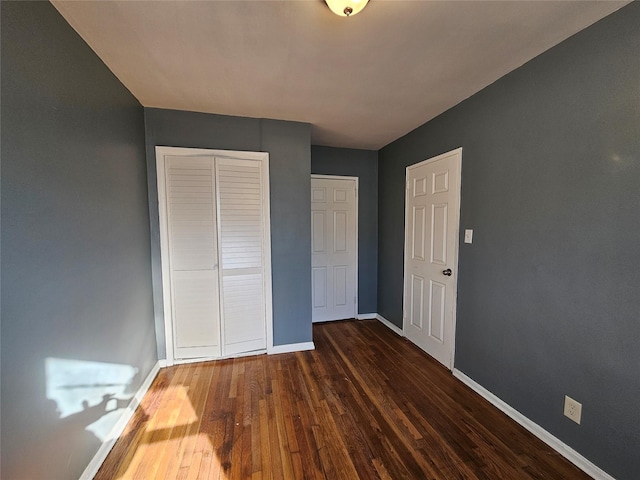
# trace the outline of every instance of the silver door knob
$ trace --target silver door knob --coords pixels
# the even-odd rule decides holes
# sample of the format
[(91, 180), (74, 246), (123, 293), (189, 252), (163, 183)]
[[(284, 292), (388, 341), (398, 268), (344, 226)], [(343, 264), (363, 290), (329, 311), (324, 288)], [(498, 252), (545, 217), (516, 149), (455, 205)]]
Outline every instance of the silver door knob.
[(452, 274), (452, 270), (449, 268), (446, 269), (442, 271), (443, 275), (447, 276), (451, 276)]

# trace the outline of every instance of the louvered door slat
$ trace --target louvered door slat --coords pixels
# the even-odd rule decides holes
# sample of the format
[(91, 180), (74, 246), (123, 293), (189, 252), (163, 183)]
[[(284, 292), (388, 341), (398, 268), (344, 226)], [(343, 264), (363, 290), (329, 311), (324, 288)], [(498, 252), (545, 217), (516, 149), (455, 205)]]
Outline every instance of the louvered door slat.
[(217, 159), (216, 164), (216, 178), (219, 191), (219, 206), (220, 249), (222, 277), (223, 320), (225, 353), (230, 354), (266, 348), (265, 307), (264, 288), (263, 199), (261, 161)]

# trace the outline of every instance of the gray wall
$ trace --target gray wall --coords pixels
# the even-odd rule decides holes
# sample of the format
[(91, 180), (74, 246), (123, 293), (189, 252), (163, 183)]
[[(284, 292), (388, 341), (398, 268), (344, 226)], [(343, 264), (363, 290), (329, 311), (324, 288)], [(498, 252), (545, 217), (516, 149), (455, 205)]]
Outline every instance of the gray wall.
[[(379, 151), (379, 313), (400, 326), (402, 315), (404, 167), (458, 147), (463, 146), (461, 229), (474, 228), (474, 244), (460, 244), (456, 367), (618, 479), (637, 479), (640, 474), (640, 376), (640, 142), (640, 4), (633, 3), (548, 51), (437, 118)], [(577, 425), (561, 415), (565, 393), (583, 403), (582, 425)]]
[[(126, 389), (128, 394), (136, 391), (157, 360), (152, 305), (143, 109), (48, 2), (1, 2), (2, 74), (1, 217), (2, 265), (1, 275), (2, 479), (77, 479), (97, 450), (101, 441), (84, 427), (104, 415), (104, 405), (91, 408), (110, 390), (99, 368), (108, 363), (139, 370)], [(57, 359), (51, 365), (73, 369), (65, 378), (74, 380), (47, 393), (46, 386), (60, 370), (45, 371), (45, 359)], [(61, 396), (71, 397), (70, 404), (62, 405)], [(77, 414), (59, 418), (72, 408)]]
[(376, 151), (327, 147), (321, 146), (312, 146), (311, 153), (311, 173), (316, 174), (351, 176), (359, 177), (358, 234), (358, 314), (377, 313), (378, 212), (378, 155)]
[(154, 297), (156, 316), (156, 333), (159, 339), (159, 357), (165, 358), (164, 321), (163, 317), (155, 146), (167, 146), (269, 152), (270, 174), (270, 188), (274, 346), (312, 341), (311, 324), (310, 187), (310, 125), (304, 123), (236, 117), (160, 109), (145, 108), (149, 200), (151, 224)]

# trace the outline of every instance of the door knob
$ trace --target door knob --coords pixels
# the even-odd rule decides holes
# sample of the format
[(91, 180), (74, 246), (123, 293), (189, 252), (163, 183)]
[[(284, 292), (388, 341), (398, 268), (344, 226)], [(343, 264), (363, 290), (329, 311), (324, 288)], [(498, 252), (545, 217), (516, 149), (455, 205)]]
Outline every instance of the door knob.
[(443, 271), (442, 273), (446, 276), (451, 276), (452, 274), (452, 270), (449, 268), (448, 268), (444, 270)]

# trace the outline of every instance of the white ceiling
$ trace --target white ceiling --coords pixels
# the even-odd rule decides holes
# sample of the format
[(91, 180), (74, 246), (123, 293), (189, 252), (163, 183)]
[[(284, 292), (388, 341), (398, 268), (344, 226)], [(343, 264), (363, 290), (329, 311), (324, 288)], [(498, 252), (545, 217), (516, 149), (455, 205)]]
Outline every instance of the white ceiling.
[(101, 1), (85, 2), (52, 0), (55, 7), (144, 106), (242, 116), (302, 121), (312, 124), (312, 144), (376, 150), (440, 114), (566, 38), (623, 6), (628, 1), (434, 1), (372, 0), (361, 13), (348, 19), (334, 15), (322, 0), (277, 1)]

